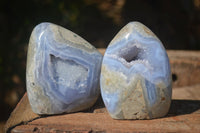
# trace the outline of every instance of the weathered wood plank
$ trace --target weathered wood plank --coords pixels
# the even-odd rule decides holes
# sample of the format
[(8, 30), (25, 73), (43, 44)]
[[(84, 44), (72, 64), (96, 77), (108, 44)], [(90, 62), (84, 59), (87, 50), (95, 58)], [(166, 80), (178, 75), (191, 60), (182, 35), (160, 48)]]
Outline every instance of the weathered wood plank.
[[(76, 113), (50, 116), (40, 116), (33, 113), (29, 104), (28, 99), (26, 93), (14, 110), (11, 115), (6, 124), (5, 131), (10, 131), (14, 133), (25, 132), (200, 132), (200, 67), (200, 52), (190, 51), (173, 51), (169, 50), (171, 51), (167, 51), (169, 56), (172, 72), (176, 77), (176, 79), (173, 83), (173, 98), (171, 106), (169, 113), (166, 117), (157, 119), (149, 120), (115, 120), (111, 118), (105, 108), (101, 98), (99, 98), (98, 102), (91, 109), (84, 111)], [(100, 51), (103, 55), (105, 49), (100, 49)]]
[[(105, 132), (103, 131), (110, 132), (168, 132), (200, 132), (200, 98), (197, 100), (173, 100), (168, 116), (164, 118), (155, 119), (151, 120), (138, 120), (132, 121), (128, 120), (122, 121), (124, 120), (115, 120), (110, 117), (107, 112), (101, 100), (101, 98), (97, 103), (94, 108), (87, 111), (77, 113), (57, 115), (55, 116), (47, 116), (43, 118), (40, 118), (29, 109), (31, 107), (26, 105), (29, 103), (25, 102), (20, 103), (19, 102), (20, 106), (24, 106), (28, 107), (30, 112), (26, 114), (19, 110), (16, 115), (21, 115), (21, 119), (25, 118), (35, 119), (32, 121), (28, 122), (24, 119), (22, 124), (17, 126), (11, 130), (13, 133), (26, 132), (31, 132), (35, 131), (40, 132), (57, 132), (55, 131), (62, 132), (67, 131), (74, 132), (72, 131), (85, 132)], [(192, 99), (193, 96), (189, 97), (187, 96), (182, 98), (186, 99)], [(176, 93), (173, 97), (179, 97), (180, 93)], [(27, 95), (25, 95), (23, 99), (27, 99)], [(178, 88), (174, 90), (179, 90)], [(38, 118), (40, 119), (36, 119), (34, 118)], [(184, 91), (187, 92), (187, 90)], [(190, 88), (185, 88), (188, 89)]]
[(26, 92), (25, 94), (17, 105), (15, 109), (14, 109), (6, 123), (5, 127), (5, 131), (9, 130), (15, 126), (20, 124), (24, 124), (29, 121), (40, 117), (40, 116), (34, 113), (33, 112), (30, 106)]
[(21, 132), (25, 131), (25, 130), (29, 132), (33, 131), (46, 132), (57, 132), (73, 131), (86, 132), (92, 132), (90, 131), (97, 132), (199, 132), (200, 130), (199, 122), (200, 120), (200, 114), (189, 114), (172, 117), (168, 117), (159, 119), (149, 120), (132, 120), (134, 121), (126, 120), (114, 120), (107, 114), (109, 113), (85, 113), (79, 112), (81, 113), (76, 113), (68, 115), (62, 115), (50, 117), (42, 118), (33, 121), (29, 123), (25, 126), (24, 125), (18, 126), (11, 131), (14, 133)]

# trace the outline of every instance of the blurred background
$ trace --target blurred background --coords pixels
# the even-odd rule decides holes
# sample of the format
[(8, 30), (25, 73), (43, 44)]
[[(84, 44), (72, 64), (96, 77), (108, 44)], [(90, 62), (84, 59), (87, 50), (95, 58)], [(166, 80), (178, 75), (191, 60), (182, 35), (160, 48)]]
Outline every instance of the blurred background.
[(141, 22), (151, 29), (161, 40), (167, 49), (196, 50), (200, 50), (200, 0), (123, 0), (41, 0), (22, 0), (18, 1), (10, 0), (1, 0), (0, 3), (0, 130), (10, 114), (26, 90), (25, 81), (26, 59), (27, 49), (30, 35), (34, 27), (41, 22), (51, 22), (62, 26), (78, 34), (98, 48), (106, 48), (109, 43), (119, 30), (130, 21), (137, 21)]

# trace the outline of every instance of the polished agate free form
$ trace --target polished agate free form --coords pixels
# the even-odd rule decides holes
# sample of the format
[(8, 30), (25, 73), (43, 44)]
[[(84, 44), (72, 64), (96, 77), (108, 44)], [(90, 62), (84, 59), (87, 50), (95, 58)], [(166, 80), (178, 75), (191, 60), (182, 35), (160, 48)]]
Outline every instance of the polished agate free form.
[(108, 111), (112, 118), (117, 119), (150, 119), (155, 118), (162, 117), (166, 115), (170, 107), (172, 90), (171, 85), (171, 74), (169, 60), (166, 52), (160, 40), (156, 36), (153, 32), (144, 25), (138, 22), (131, 22), (124, 26), (120, 31), (114, 38), (111, 42), (107, 48), (102, 62), (100, 83), (101, 89), (101, 94), (106, 107)]
[(50, 23), (41, 23), (35, 27), (31, 35), (29, 43), (27, 60), (26, 79), (27, 90), (29, 101), (33, 111), (38, 114), (57, 114), (65, 112), (74, 112), (86, 109), (92, 106), (96, 101), (98, 97), (100, 92), (99, 87), (99, 79), (102, 56), (94, 47), (82, 38), (76, 34), (64, 28), (54, 24)]

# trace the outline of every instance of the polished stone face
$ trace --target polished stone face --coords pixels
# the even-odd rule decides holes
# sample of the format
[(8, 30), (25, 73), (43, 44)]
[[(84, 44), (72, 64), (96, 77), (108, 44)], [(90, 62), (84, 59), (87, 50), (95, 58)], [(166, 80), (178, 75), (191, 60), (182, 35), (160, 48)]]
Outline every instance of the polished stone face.
[(169, 109), (171, 101), (171, 74), (170, 69), (169, 60), (164, 47), (161, 42), (152, 31), (142, 24), (138, 22), (131, 22), (124, 27), (115, 37), (111, 42), (106, 50), (103, 60), (102, 64), (100, 81), (101, 91), (102, 97), (107, 109), (113, 119), (150, 119), (155, 118), (162, 117), (166, 115)]
[(27, 61), (26, 80), (28, 97), (33, 111), (38, 114), (57, 114), (65, 112), (74, 112), (89, 108), (94, 104), (99, 95), (99, 78), (101, 66), (102, 56), (95, 48), (82, 38), (76, 34), (57, 25), (49, 23), (41, 23), (35, 27), (31, 35), (29, 44)]

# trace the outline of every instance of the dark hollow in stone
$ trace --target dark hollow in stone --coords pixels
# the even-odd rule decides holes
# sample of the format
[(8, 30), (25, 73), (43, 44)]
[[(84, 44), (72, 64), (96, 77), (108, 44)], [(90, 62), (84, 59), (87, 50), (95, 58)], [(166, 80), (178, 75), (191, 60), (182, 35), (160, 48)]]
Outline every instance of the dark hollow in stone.
[(125, 50), (122, 49), (119, 53), (119, 57), (120, 57), (126, 60), (126, 62), (130, 63), (130, 62), (138, 60), (142, 57), (139, 56), (139, 54), (141, 51), (141, 49), (135, 46), (134, 46), (130, 48)]

